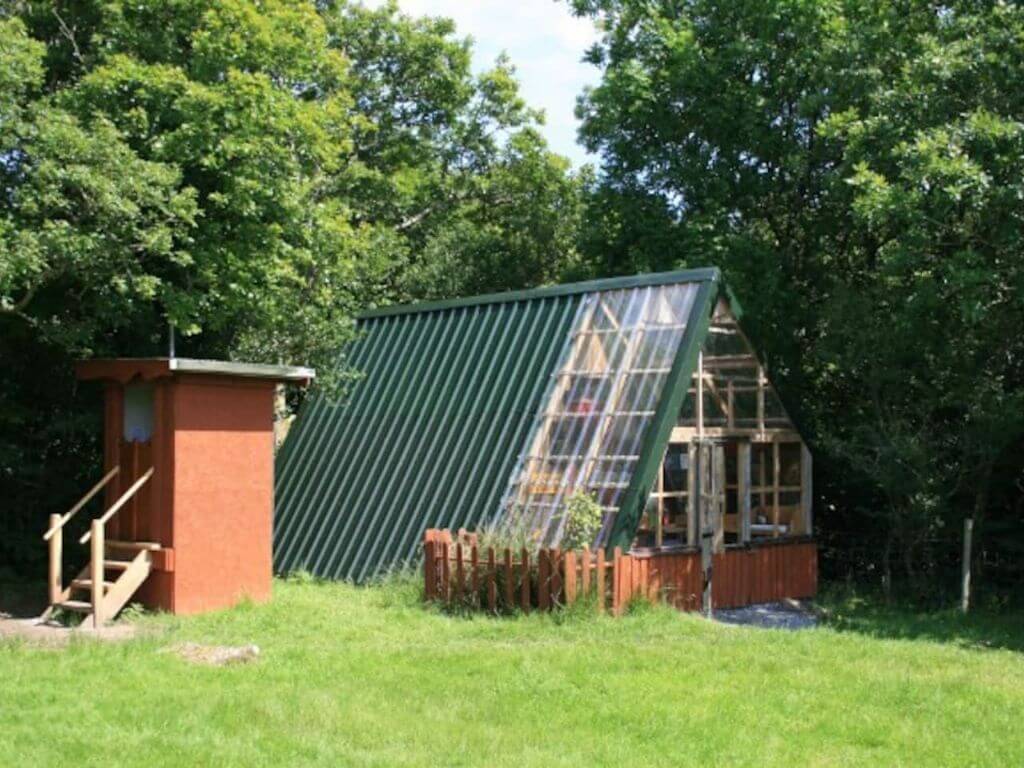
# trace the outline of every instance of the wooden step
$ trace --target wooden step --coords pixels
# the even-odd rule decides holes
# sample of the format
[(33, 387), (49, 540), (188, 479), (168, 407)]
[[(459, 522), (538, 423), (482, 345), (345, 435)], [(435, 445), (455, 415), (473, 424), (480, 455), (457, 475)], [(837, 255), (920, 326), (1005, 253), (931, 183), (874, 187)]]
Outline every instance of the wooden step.
[(157, 551), (162, 549), (162, 545), (155, 542), (112, 540), (106, 540), (106, 546), (116, 549), (143, 550)]
[[(81, 589), (91, 589), (93, 583), (91, 579), (75, 579), (70, 583), (73, 587)], [(112, 586), (115, 582), (103, 580), (103, 587), (106, 589)]]
[(104, 559), (104, 568), (110, 570), (115, 570), (124, 571), (131, 565), (131, 561)]
[(88, 614), (92, 612), (92, 606), (91, 602), (72, 600), (67, 600), (57, 604), (60, 608), (69, 611)]

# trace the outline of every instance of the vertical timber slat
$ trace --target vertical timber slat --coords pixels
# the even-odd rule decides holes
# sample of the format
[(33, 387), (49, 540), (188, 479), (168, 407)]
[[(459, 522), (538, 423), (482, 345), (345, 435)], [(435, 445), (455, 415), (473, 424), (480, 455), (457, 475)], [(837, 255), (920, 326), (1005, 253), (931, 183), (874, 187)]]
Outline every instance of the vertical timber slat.
[(488, 605), (488, 609), (491, 614), (496, 614), (497, 610), (496, 575), (496, 556), (493, 546), (488, 548), (487, 564), (488, 568), (487, 577)]
[(571, 606), (575, 603), (577, 593), (576, 568), (576, 553), (570, 549), (565, 555), (563, 560), (564, 574), (564, 598), (566, 607)]
[(521, 550), (520, 556), (521, 558), (521, 584), (520, 588), (521, 604), (521, 608), (524, 614), (528, 614), (530, 610), (530, 558), (528, 550), (524, 546)]
[(514, 585), (515, 575), (511, 550), (507, 546), (504, 550), (504, 570), (505, 574), (504, 583), (504, 593), (505, 609), (510, 612), (514, 611), (515, 606)]

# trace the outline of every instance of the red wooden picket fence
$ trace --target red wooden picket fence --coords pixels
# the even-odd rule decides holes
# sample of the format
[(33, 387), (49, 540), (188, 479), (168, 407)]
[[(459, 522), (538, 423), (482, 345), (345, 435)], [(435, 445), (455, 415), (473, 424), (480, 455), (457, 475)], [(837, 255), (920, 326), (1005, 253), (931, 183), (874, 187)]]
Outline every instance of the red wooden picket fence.
[[(535, 552), (479, 547), (474, 535), (431, 529), (424, 535), (424, 599), (457, 609), (486, 611), (492, 614), (553, 610), (584, 600), (592, 601), (596, 611), (618, 615), (631, 600), (663, 601), (683, 610), (700, 610), (703, 582), (699, 553), (692, 550), (615, 552), (580, 550), (541, 549)], [(817, 548), (812, 540), (771, 541), (742, 548), (730, 548), (712, 558), (712, 600), (715, 607), (730, 608), (791, 598), (798, 599), (814, 597), (817, 586)]]

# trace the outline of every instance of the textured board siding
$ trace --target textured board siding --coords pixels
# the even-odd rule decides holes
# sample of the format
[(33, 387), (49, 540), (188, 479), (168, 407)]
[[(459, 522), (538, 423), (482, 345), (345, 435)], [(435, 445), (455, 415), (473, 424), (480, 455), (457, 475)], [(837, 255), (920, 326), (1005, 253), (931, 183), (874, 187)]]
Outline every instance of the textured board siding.
[(304, 406), (278, 459), (275, 498), (274, 563), (277, 573), (305, 569), (318, 576), (361, 582), (418, 558), (420, 537), (427, 528), (473, 528), (499, 511), (500, 499), (583, 296), (572, 294), (366, 318), (360, 324), (361, 335), (349, 348), (346, 360), (363, 374), (342, 403), (333, 404), (317, 396)]

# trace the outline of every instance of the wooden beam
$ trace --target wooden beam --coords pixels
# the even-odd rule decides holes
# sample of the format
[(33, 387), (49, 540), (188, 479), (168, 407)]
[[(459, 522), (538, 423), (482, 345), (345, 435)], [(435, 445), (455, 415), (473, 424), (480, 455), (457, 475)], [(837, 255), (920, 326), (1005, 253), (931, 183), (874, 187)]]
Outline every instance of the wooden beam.
[(92, 536), (90, 569), (92, 614), (94, 628), (98, 629), (102, 626), (106, 618), (104, 614), (104, 566), (105, 558), (104, 535), (104, 523), (97, 519), (91, 522), (91, 531)]
[[(747, 438), (752, 442), (795, 442), (800, 440), (800, 434), (791, 428), (769, 428), (761, 429), (737, 427), (735, 428), (723, 427), (705, 426), (703, 430), (703, 437), (712, 438), (719, 438), (740, 437)], [(670, 442), (676, 444), (685, 444), (700, 437), (696, 426), (677, 426), (673, 428)]]
[(739, 537), (740, 543), (749, 543), (751, 536), (751, 494), (750, 490), (751, 470), (751, 443), (743, 441), (737, 445), (737, 478), (738, 482), (737, 495), (739, 522)]
[(773, 476), (772, 515), (773, 537), (779, 537), (780, 494), (781, 454), (780, 444), (776, 442), (773, 445)]
[(63, 589), (62, 576), (62, 555), (63, 533), (61, 526), (61, 516), (57, 514), (51, 514), (49, 518), (50, 529), (47, 533), (49, 540), (49, 558), (48, 581), (49, 601), (51, 606), (61, 601)]
[(687, 445), (688, 457), (688, 463), (687, 486), (688, 490), (687, 503), (687, 545), (693, 547), (697, 542), (697, 530), (698, 520), (696, 500), (699, 495), (697, 487), (696, 463), (697, 453), (695, 444), (691, 442)]

